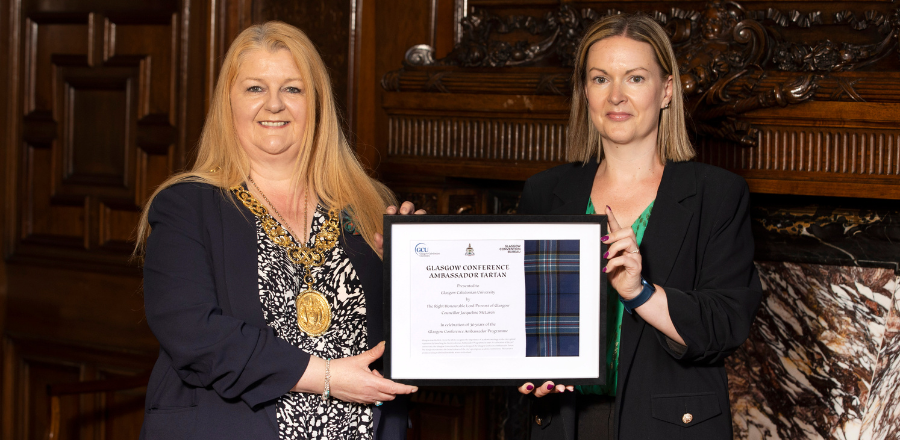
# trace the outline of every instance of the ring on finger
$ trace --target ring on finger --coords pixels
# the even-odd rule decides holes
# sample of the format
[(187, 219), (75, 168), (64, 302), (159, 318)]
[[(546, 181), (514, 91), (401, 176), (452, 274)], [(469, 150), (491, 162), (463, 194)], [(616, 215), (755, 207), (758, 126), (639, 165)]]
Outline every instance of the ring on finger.
[(374, 402), (375, 406), (382, 406), (383, 404), (384, 403), (380, 401), (376, 401)]
[(639, 253), (639, 249), (636, 249), (632, 251), (629, 251), (629, 253)]

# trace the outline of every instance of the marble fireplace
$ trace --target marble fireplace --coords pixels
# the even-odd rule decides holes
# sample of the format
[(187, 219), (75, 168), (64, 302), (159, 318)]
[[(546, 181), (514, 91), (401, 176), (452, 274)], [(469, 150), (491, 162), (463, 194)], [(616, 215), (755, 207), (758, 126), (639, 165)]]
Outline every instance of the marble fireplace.
[(886, 201), (758, 196), (753, 213), (757, 250), (756, 263), (764, 287), (764, 297), (749, 339), (727, 362), (735, 439), (806, 439), (879, 440), (900, 438), (900, 275), (897, 270), (900, 257), (900, 227), (898, 213)]

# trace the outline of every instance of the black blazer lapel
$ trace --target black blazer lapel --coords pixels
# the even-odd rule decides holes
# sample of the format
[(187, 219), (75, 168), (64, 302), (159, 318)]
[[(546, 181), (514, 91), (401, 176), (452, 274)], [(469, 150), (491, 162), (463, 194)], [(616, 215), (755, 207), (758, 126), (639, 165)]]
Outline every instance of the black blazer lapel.
[[(696, 180), (693, 170), (693, 164), (689, 162), (676, 163), (671, 161), (665, 168), (646, 230), (640, 247), (643, 263), (642, 275), (650, 282), (660, 285), (665, 285), (679, 254), (687, 230), (694, 213), (680, 203), (696, 193)], [(619, 373), (629, 371), (646, 322), (636, 314), (630, 315), (626, 313), (623, 317), (620, 347)], [(618, 383), (617, 396), (623, 392), (622, 386), (627, 378), (623, 377)]]
[(693, 163), (671, 163), (665, 168), (656, 199), (641, 246), (643, 261), (643, 275), (648, 281), (661, 285), (665, 284), (677, 259), (687, 230), (693, 216), (692, 210), (682, 204), (684, 200), (696, 194), (696, 177), (693, 171)]
[[(255, 230), (255, 217), (238, 202), (239, 208), (234, 204), (230, 192), (223, 192), (227, 198), (220, 199), (220, 213), (223, 225), (222, 230), (223, 254), (227, 295), (224, 299), (231, 310), (225, 311), (258, 328), (266, 328), (266, 323), (263, 315), (258, 292), (258, 246)], [(223, 308), (227, 305), (223, 303)]]
[(573, 169), (562, 179), (560, 179), (557, 185), (554, 189), (554, 195), (556, 196), (549, 214), (585, 214), (593, 183), (599, 164), (594, 160), (591, 161), (583, 165), (573, 164)]

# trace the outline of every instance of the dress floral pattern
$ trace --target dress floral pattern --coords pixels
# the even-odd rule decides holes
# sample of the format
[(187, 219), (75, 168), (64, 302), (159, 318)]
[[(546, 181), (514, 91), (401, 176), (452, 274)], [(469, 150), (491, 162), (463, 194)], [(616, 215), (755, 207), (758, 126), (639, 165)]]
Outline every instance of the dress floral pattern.
[[(263, 229), (261, 222), (257, 218), (258, 264), (258, 285), (260, 298), (266, 323), (275, 330), (278, 336), (311, 354), (323, 358), (337, 359), (361, 354), (367, 349), (366, 306), (362, 285), (340, 242), (326, 254), (323, 266), (312, 268), (315, 289), (325, 295), (331, 305), (332, 321), (328, 330), (319, 337), (310, 337), (298, 328), (295, 301), (298, 293), (306, 289), (302, 282), (305, 268), (292, 264), (283, 248), (272, 242)], [(277, 403), (277, 421), (281, 439), (372, 439), (373, 414), (370, 405), (345, 402), (332, 398), (326, 403), (319, 394), (287, 392)], [(306, 239), (309, 246), (329, 215), (326, 209), (319, 205), (314, 214), (310, 236)]]

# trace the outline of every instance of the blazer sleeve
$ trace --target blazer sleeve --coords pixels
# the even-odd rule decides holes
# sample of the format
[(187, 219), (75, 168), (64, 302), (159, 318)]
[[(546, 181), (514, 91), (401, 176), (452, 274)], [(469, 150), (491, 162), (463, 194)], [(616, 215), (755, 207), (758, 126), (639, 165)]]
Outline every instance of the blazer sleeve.
[(211, 237), (204, 221), (202, 198), (182, 189), (190, 185), (176, 185), (159, 193), (149, 209), (149, 221), (152, 231), (147, 241), (144, 269), (144, 292), (147, 321), (162, 348), (172, 359), (172, 367), (186, 384), (197, 387), (210, 387), (225, 399), (240, 398), (253, 408), (287, 393), (299, 380), (309, 361), (309, 355), (276, 336), (272, 328), (258, 328), (232, 316), (225, 315), (218, 301), (217, 290), (226, 288), (217, 284), (211, 250)]
[(674, 287), (665, 286), (670, 316), (675, 327), (686, 343), (687, 348), (672, 346), (660, 332), (656, 331), (662, 345), (674, 358), (697, 363), (711, 364), (720, 362), (739, 347), (747, 338), (762, 296), (762, 289), (758, 274), (753, 262), (754, 246), (748, 209), (749, 201), (749, 190), (744, 179), (736, 178), (724, 186), (727, 190), (712, 202), (718, 204), (708, 243), (698, 243), (698, 270), (694, 290), (681, 290)]

